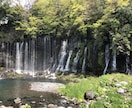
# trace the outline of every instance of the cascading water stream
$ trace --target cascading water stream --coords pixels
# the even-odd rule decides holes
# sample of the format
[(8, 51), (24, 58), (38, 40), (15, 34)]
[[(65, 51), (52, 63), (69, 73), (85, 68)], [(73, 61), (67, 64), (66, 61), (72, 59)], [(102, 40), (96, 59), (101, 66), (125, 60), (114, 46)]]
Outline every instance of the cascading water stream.
[(104, 74), (106, 74), (106, 70), (107, 71), (110, 59), (109, 55), (110, 57), (109, 46), (110, 45), (106, 45), (105, 50), (105, 67), (103, 73)]
[(21, 73), (22, 69), (21, 71), (22, 59), (22, 53), (23, 43), (21, 43), (17, 42), (16, 45), (16, 73), (21, 74), (23, 73)]
[(87, 51), (87, 47), (85, 47), (84, 52), (84, 57), (82, 67), (82, 73), (85, 73), (86, 69), (85, 71), (86, 65), (86, 61)]
[(31, 67), (30, 65), (31, 69), (30, 67), (31, 72), (30, 75), (32, 75), (34, 78), (35, 74), (35, 40), (32, 40), (31, 43)]
[(111, 70), (114, 71), (116, 71), (116, 51), (113, 51), (113, 55), (112, 66)]
[(43, 69), (45, 73), (46, 71), (46, 38), (44, 36), (43, 41), (44, 46), (43, 55)]
[(77, 65), (79, 58), (79, 54), (80, 50), (76, 53), (76, 57), (73, 59), (72, 72), (77, 72)]
[(6, 60), (6, 71), (10, 70), (9, 69), (9, 43), (7, 43), (7, 47), (6, 51), (7, 49), (5, 58)]
[(130, 66), (129, 65), (130, 61), (128, 55), (126, 58), (126, 72), (129, 76), (131, 73)]
[(66, 64), (64, 71), (70, 71), (70, 66), (69, 68), (70, 63), (70, 59), (73, 51), (71, 50), (70, 49), (69, 54)]
[(27, 74), (29, 70), (28, 69), (29, 65), (28, 64), (28, 43), (26, 41), (25, 46), (24, 55), (25, 53), (24, 58), (24, 73)]
[(56, 70), (57, 71), (64, 71), (64, 62), (67, 52), (66, 54), (67, 41), (68, 40), (66, 40), (62, 42), (62, 45), (60, 53), (60, 57), (58, 66)]

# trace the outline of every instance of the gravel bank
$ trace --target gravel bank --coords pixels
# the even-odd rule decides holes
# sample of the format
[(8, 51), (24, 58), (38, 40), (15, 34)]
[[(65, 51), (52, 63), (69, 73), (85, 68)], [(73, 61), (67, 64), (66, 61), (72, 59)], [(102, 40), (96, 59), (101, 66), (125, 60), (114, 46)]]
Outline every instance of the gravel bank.
[(42, 92), (48, 92), (57, 93), (58, 88), (62, 88), (66, 86), (65, 85), (61, 83), (45, 82), (32, 82), (30, 85), (30, 90)]

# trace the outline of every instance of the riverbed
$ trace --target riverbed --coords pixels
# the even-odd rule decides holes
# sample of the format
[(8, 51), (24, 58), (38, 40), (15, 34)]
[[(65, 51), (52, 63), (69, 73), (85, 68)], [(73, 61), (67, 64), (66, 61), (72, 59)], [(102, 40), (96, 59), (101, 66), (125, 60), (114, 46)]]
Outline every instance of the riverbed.
[(14, 99), (19, 98), (21, 99), (21, 104), (27, 104), (31, 105), (32, 108), (46, 108), (50, 105), (54, 107), (54, 106), (58, 106), (57, 108), (60, 106), (62, 106), (62, 108), (68, 108), (66, 107), (71, 106), (71, 108), (78, 108), (78, 104), (74, 104), (74, 101), (68, 100), (63, 96), (62, 97), (59, 93), (58, 95), (58, 88), (63, 87), (65, 87), (65, 85), (63, 81), (52, 80), (46, 79), (1, 79), (0, 82), (0, 106), (2, 105), (15, 107)]

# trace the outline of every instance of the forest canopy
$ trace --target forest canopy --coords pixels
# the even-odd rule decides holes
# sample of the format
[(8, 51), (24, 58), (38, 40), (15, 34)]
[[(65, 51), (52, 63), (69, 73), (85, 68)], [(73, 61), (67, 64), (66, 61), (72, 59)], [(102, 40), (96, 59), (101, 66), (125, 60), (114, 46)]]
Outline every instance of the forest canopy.
[(16, 40), (22, 40), (25, 38), (35, 38), (38, 36), (42, 36), (46, 35), (54, 37), (71, 38), (84, 38), (90, 40), (88, 41), (93, 41), (100, 47), (107, 43), (110, 45), (111, 49), (123, 54), (130, 55), (130, 51), (132, 50), (132, 35), (132, 1), (130, 0), (74, 0), (36, 0), (36, 1), (30, 9), (26, 9), (19, 5), (13, 5), (12, 7), (11, 2), (7, 1), (9, 0), (4, 0), (5, 2), (4, 3), (3, 0), (0, 1), (0, 41), (3, 42), (8, 42)]

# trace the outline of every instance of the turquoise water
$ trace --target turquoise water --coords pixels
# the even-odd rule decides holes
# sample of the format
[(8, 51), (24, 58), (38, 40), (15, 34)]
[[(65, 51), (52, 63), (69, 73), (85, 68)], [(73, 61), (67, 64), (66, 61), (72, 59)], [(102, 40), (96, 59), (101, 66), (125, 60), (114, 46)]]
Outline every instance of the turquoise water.
[(21, 98), (31, 96), (39, 96), (43, 95), (45, 98), (49, 98), (50, 100), (51, 96), (53, 99), (53, 94), (51, 93), (39, 92), (35, 91), (31, 91), (30, 88), (30, 84), (31, 82), (35, 82), (39, 81), (40, 83), (40, 81), (45, 82), (50, 80), (42, 80), (38, 79), (40, 80), (34, 79), (7, 79), (3, 80), (0, 80), (0, 101), (6, 100), (12, 98), (10, 99), (19, 97)]

